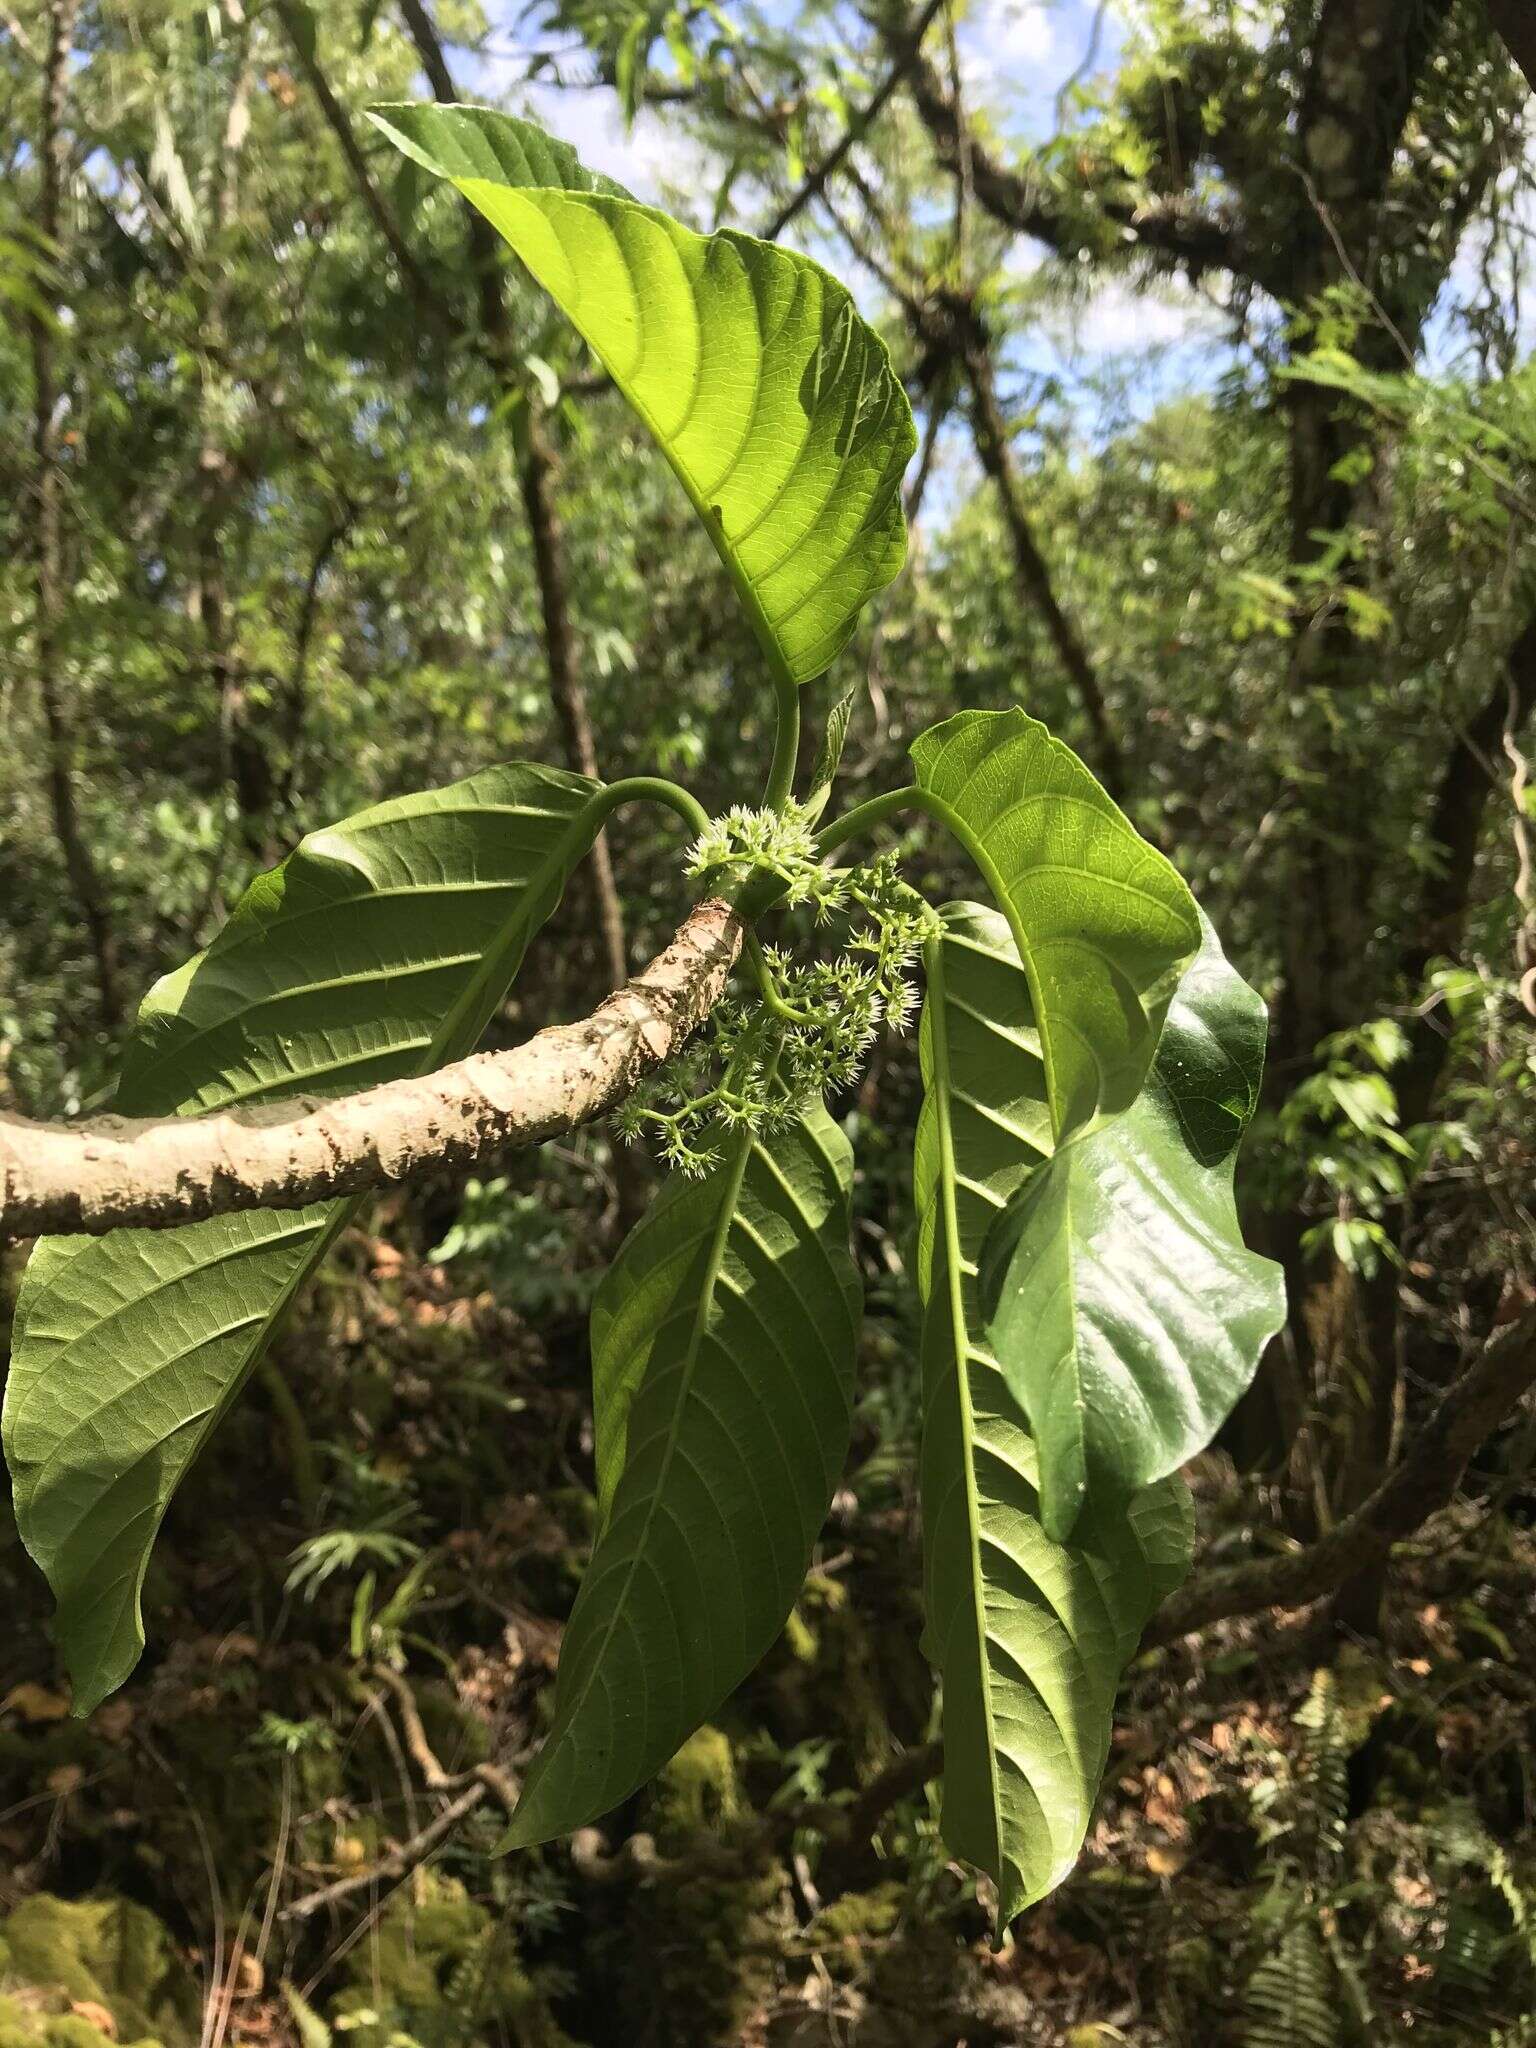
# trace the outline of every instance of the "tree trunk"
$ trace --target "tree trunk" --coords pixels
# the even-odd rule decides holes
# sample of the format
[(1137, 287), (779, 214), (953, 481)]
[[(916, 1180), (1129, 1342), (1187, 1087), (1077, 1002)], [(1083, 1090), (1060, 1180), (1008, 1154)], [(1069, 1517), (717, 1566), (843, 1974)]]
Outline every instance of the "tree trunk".
[[(1395, 962), (1377, 940), (1378, 855), (1369, 823), (1374, 808), (1373, 771), (1352, 707), (1377, 678), (1381, 657), (1352, 621), (1347, 591), (1319, 607), (1301, 601), (1289, 689), (1304, 724), (1300, 742), (1314, 788), (1294, 843), (1283, 943), (1284, 978), (1275, 1023), (1268, 1091), (1277, 1101), (1312, 1067), (1320, 1041), (1365, 1022), (1391, 997)], [(1381, 254), (1383, 205), (1394, 158), (1434, 45), (1445, 26), (1450, 0), (1324, 0), (1312, 46), (1297, 138), (1297, 168), (1305, 196), (1297, 216), (1289, 306), (1303, 347), (1333, 288), (1348, 286), (1368, 293), (1372, 309), (1355, 348), (1371, 368), (1402, 368), (1402, 350), (1416, 341), (1420, 308), (1394, 304)], [(1389, 1268), (1367, 1281), (1331, 1259), (1310, 1263), (1301, 1256), (1298, 1220), (1286, 1260), (1294, 1346), (1333, 1412), (1329, 1434), (1341, 1447), (1328, 1486), (1335, 1512), (1347, 1514), (1380, 1482), (1389, 1460), (1401, 1395), (1395, 1276)], [(1376, 483), (1376, 428), (1333, 392), (1297, 378), (1288, 390), (1290, 561), (1299, 596), (1334, 539), (1367, 509)], [(1369, 1595), (1354, 1616), (1364, 1626)]]
[[(49, 796), (55, 834), (94, 959), (102, 1024), (114, 1034), (123, 1021), (116, 942), (101, 878), (81, 825), (76, 803), (74, 726), (65, 699), (62, 629), (65, 607), (58, 384), (54, 356), (57, 305), (27, 315), (34, 383), (33, 442), (36, 510), (35, 661), (47, 739)], [(63, 114), (80, 0), (55, 0), (49, 15), (38, 153), (40, 192), (37, 220), (58, 275), (68, 256), (63, 244), (63, 200), (69, 157)]]
[[(552, 494), (554, 459), (530, 400), (526, 423), (526, 436), (518, 467), (520, 488), (528, 520), (541, 607), (549, 688), (569, 767), (576, 773), (597, 779), (598, 763), (586, 698), (576, 667), (560, 532)], [(598, 834), (586, 867), (609, 986), (622, 987), (628, 975), (627, 944), (622, 910), (605, 833)]]
[(1016, 584), (1023, 605), (1039, 613), (1058, 658), (1078, 698), (1092, 734), (1093, 762), (1101, 783), (1118, 800), (1126, 794), (1126, 771), (1123, 751), (1096, 672), (1074, 624), (1062, 609), (1030, 522), (1014, 465), (1008, 433), (998, 401), (991, 354), (977, 341), (964, 350), (964, 368), (971, 395), (975, 444), (982, 467), (996, 490), (1011, 544)]
[[(527, 440), (519, 461), (519, 484), (529, 522), (543, 618), (546, 657), (552, 700), (566, 749), (568, 764), (576, 773), (597, 777), (598, 765), (584, 690), (575, 663), (559, 528), (551, 493), (553, 461), (531, 401), (527, 413)], [(509, 331), (501, 278), (503, 251), (498, 236), (478, 214), (472, 214), (469, 233), (479, 299), (480, 325), (488, 352), (504, 371), (509, 370)], [(612, 988), (621, 987), (627, 977), (627, 949), (622, 912), (605, 837), (601, 834), (592, 851), (589, 873), (607, 974)], [(421, 0), (400, 0), (401, 12), (437, 100), (452, 104), (458, 96), (439, 36)]]

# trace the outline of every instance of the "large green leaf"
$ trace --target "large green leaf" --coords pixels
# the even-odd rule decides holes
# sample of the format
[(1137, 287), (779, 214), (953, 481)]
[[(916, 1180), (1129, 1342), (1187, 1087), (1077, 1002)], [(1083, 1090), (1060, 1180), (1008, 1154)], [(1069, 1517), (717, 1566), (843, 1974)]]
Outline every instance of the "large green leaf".
[(941, 1826), (948, 1847), (995, 1878), (1002, 1923), (1060, 1883), (1081, 1850), (1108, 1749), (1116, 1687), (1147, 1618), (1187, 1569), (1191, 1528), (1187, 1492), (1176, 1478), (1147, 1490), (1127, 1506), (1091, 1504), (1068, 1546), (1049, 1540), (1040, 1521), (1035, 1451), (1022, 1415), (984, 1338), (976, 1293), (976, 1265), (986, 1233), (1011, 1194), (1051, 1151), (1043, 1071), (1026, 978), (1003, 917), (971, 904), (947, 909), (943, 937), (929, 946), (921, 1041), (924, 1098), (914, 1154), (923, 1321), (924, 1424), (921, 1463), (928, 1652), (942, 1678), (945, 1752)]
[(1205, 1445), (1252, 1379), (1262, 1347), (1284, 1320), (1285, 1300), (1281, 1269), (1243, 1247), (1233, 1191), (1236, 1150), (1257, 1098), (1267, 1027), (1264, 1004), (1226, 962), (1214, 933), (1206, 924), (1200, 954), (1178, 984), (1146, 1087), (1132, 1108), (1101, 1126), (1070, 1138), (1012, 1194), (983, 1251), (982, 1289), (992, 1344), (1039, 1448), (1044, 1526), (1057, 1541), (1070, 1535), (1085, 1495), (1112, 1501), (1176, 1469)]
[[(471, 1049), (590, 839), (590, 781), (515, 763), (451, 787), (386, 803), (307, 838), (278, 869), (258, 877), (208, 951), (154, 986), (141, 1009), (114, 1106), (129, 1115), (167, 1115), (306, 1094), (334, 1094), (434, 1067)], [(59, 1605), (59, 1632), (82, 1713), (127, 1677), (144, 1645), (139, 1599), (150, 1547), (175, 1487), (241, 1385), (267, 1334), (355, 1205), (339, 1201), (285, 1213), (253, 1212), (181, 1228), (42, 1241), (24, 1274), (3, 1419), (20, 1535), (50, 1581)]]
[(372, 118), (406, 155), (452, 183), (485, 215), (578, 330), (656, 440), (711, 534), (777, 676), (800, 685), (823, 673), (848, 640), (864, 603), (892, 580), (905, 556), (905, 528), (898, 484), (916, 443), (909, 406), (880, 337), (861, 319), (846, 289), (808, 258), (729, 230), (702, 237), (585, 171), (571, 152), (528, 123), (484, 108), (425, 105), (382, 107)]
[(848, 1448), (860, 1287), (848, 1247), (851, 1153), (840, 1131), (820, 1107), (807, 1108), (793, 1128), (765, 1139), (737, 1133), (707, 1178), (670, 1181), (628, 1239), (597, 1294), (592, 1329), (601, 1527), (562, 1646), (553, 1727), (526, 1783), (506, 1846), (534, 1844), (594, 1820), (640, 1786), (743, 1680), (782, 1628), (799, 1590)]
[(963, 712), (922, 734), (911, 749), (919, 783), (953, 811), (984, 865), (985, 879), (1009, 921), (1028, 978), (1056, 1136), (1129, 1106), (1141, 1089), (1174, 986), (1200, 944), (1198, 914), (1188, 889), (1166, 859), (1142, 839), (1074, 754), (1023, 712)]

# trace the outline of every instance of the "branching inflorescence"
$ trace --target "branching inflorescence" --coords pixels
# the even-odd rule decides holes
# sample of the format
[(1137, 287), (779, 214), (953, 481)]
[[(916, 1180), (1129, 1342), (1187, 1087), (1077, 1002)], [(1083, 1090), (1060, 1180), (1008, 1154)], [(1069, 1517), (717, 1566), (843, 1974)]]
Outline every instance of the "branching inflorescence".
[(841, 942), (831, 956), (808, 960), (749, 935), (746, 951), (757, 981), (756, 997), (732, 997), (714, 1008), (706, 1036), (642, 1084), (616, 1114), (615, 1127), (624, 1138), (655, 1137), (668, 1164), (693, 1177), (718, 1166), (724, 1135), (742, 1129), (765, 1135), (788, 1127), (806, 1101), (835, 1095), (855, 1082), (882, 1026), (903, 1033), (915, 1014), (918, 998), (910, 976), (923, 947), (940, 929), (937, 913), (900, 875), (893, 853), (847, 867), (829, 867), (818, 850), (809, 819), (793, 804), (781, 812), (738, 805), (712, 822), (687, 852), (686, 872), (710, 888), (732, 896), (759, 877), (779, 883), (783, 907), (809, 910), (818, 929)]

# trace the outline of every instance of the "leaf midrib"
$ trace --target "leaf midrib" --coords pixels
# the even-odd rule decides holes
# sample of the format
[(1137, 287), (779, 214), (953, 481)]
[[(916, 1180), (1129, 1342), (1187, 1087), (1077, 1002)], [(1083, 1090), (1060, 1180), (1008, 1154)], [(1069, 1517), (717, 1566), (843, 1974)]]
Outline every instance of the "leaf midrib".
[(966, 1499), (969, 1582), (977, 1648), (978, 1672), (987, 1738), (985, 1745), (993, 1842), (999, 1869), (1003, 1860), (1003, 1813), (997, 1762), (998, 1746), (988, 1655), (984, 1589), (980, 1551), (980, 1505), (975, 1476), (975, 1431), (968, 1377), (970, 1346), (964, 1307), (956, 1187), (957, 1171), (950, 1115), (950, 1071), (942, 940), (934, 940), (928, 948), (927, 979), (932, 1010), (934, 1071), (940, 1083), (934, 1094), (939, 1142), (938, 1194), (945, 1246), (945, 1281), (950, 1323), (950, 1348), (961, 1432), (962, 1476)]
[[(430, 1072), (451, 1055), (462, 1022), (479, 1005), (489, 982), (516, 950), (519, 938), (527, 944), (526, 906), (541, 899), (535, 888), (544, 889), (566, 870), (568, 851), (583, 829), (596, 788), (569, 818), (552, 851), (524, 877), (518, 891), (519, 914), (509, 920), (501, 941), (488, 956), (480, 974), (472, 980), (430, 1044), (424, 1061), (413, 1070), (418, 1074)], [(215, 1406), (198, 1418), (197, 1445), (204, 1443), (241, 1393), (264, 1348), (298, 1292), (366, 1197), (357, 1195), (328, 1204), (312, 1253), (301, 1261)], [(118, 1613), (140, 1601), (153, 1546), (144, 1545), (137, 1569), (112, 1582), (123, 1594)], [(172, 1492), (163, 1492), (137, 1519), (151, 1513), (156, 1531), (168, 1508)], [(135, 1471), (153, 1451), (146, 1451), (124, 1471)], [(416, 894), (394, 886), (379, 894)], [(228, 1331), (210, 1333), (205, 1342), (214, 1342)], [(120, 1529), (113, 1539), (114, 1546), (125, 1534)], [(258, 1216), (287, 1213), (257, 1211)], [(119, 1623), (113, 1622), (114, 1640)]]
[[(595, 1651), (588, 1654), (587, 1677), (567, 1709), (562, 1702), (559, 1717), (568, 1729), (583, 1709), (606, 1663), (609, 1646), (621, 1616), (625, 1615), (633, 1581), (666, 1489), (666, 1483), (678, 1445), (698, 1361), (713, 1312), (715, 1296), (739, 1196), (756, 1139), (743, 1132), (722, 1193), (719, 1216), (709, 1240), (709, 1252), (683, 1365), (673, 1418), (642, 1522), (631, 1544), (620, 1587)], [(518, 1839), (515, 1815), (509, 1836)], [(543, 1754), (553, 1757), (553, 1745)]]
[[(582, 338), (610, 374), (652, 438), (694, 508), (749, 617), (774, 677), (787, 688), (799, 687), (793, 672), (781, 651), (773, 623), (736, 558), (736, 543), (727, 543), (720, 518), (671, 449), (670, 438), (657, 417), (636, 390), (632, 376), (618, 367), (610, 355), (581, 328)], [(650, 217), (669, 229), (674, 225), (668, 216), (633, 200), (618, 201), (610, 195), (568, 192), (556, 187), (511, 187), (484, 180), (453, 179), (456, 188), (480, 210), (473, 193), (467, 189), (470, 184), (491, 185), (492, 190), (532, 205), (542, 195), (595, 207), (599, 201)], [(697, 308), (697, 291), (684, 271), (685, 289), (692, 305)], [(618, 236), (614, 235), (626, 273), (631, 274), (629, 256)], [(614, 233), (604, 209), (597, 214)], [(799, 446), (803, 451), (806, 436), (801, 435)], [(540, 277), (540, 289), (550, 290)], [(756, 329), (761, 342), (762, 330), (759, 322)]]

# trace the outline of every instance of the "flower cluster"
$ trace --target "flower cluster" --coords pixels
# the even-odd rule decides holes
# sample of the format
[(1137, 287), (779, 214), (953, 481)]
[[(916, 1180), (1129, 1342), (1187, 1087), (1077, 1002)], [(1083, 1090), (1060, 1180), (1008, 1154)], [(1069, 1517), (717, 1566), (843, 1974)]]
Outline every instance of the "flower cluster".
[(840, 953), (800, 964), (784, 950), (748, 941), (747, 954), (759, 981), (755, 994), (721, 1002), (712, 1014), (708, 1034), (662, 1072), (649, 1078), (615, 1115), (622, 1136), (654, 1135), (668, 1164), (688, 1174), (703, 1174), (720, 1162), (722, 1139), (740, 1128), (766, 1135), (790, 1122), (803, 1102), (839, 1091), (855, 1080), (882, 1025), (902, 1032), (910, 1022), (918, 1001), (908, 975), (925, 942), (939, 930), (936, 912), (899, 876), (894, 855), (840, 871), (822, 866), (805, 818), (737, 808), (713, 823), (688, 856), (691, 875), (728, 873), (734, 882), (767, 871), (785, 884), (785, 902), (812, 907), (820, 924), (837, 917), (847, 928)]
[(840, 906), (843, 872), (825, 867), (818, 854), (811, 820), (794, 804), (780, 812), (737, 805), (714, 820), (686, 854), (684, 871), (691, 877), (738, 885), (754, 874), (771, 874), (784, 884), (783, 902), (788, 906), (812, 905), (821, 919)]

